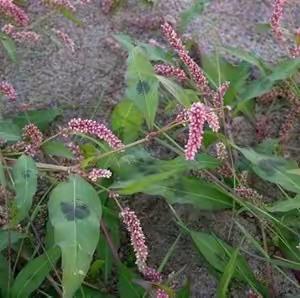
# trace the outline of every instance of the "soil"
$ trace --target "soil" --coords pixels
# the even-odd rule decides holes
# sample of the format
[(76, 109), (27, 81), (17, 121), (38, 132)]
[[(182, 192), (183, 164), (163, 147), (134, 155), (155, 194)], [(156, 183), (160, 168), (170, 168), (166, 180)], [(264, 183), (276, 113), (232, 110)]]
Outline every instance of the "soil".
[[(112, 42), (113, 33), (123, 32), (146, 42), (151, 38), (164, 42), (157, 29), (159, 28), (154, 19), (169, 15), (176, 19), (182, 11), (191, 5), (192, 0), (173, 0), (157, 1), (152, 7), (140, 1), (129, 1), (111, 14), (105, 15), (101, 12), (100, 1), (96, 0), (80, 9), (78, 18), (83, 21), (82, 27), (60, 17), (50, 16), (45, 22), (47, 27), (63, 28), (75, 40), (76, 52), (72, 54), (54, 40), (45, 27), (38, 24), (33, 28), (45, 36), (40, 44), (24, 49), (19, 46), (17, 63), (13, 65), (0, 54), (1, 61), (6, 61), (0, 66), (1, 76), (14, 84), (18, 93), (18, 106), (22, 104), (63, 107), (65, 121), (74, 116), (94, 118), (103, 121), (108, 121), (112, 108), (124, 95), (124, 74), (126, 67), (126, 53)], [(199, 44), (201, 50), (210, 51), (216, 46), (220, 46), (220, 42), (226, 46), (237, 46), (254, 52), (268, 61), (273, 61), (285, 54), (268, 33), (258, 33), (258, 25), (266, 23), (270, 15), (270, 1), (254, 0), (229, 0), (223, 1), (212, 0), (207, 6), (204, 12), (195, 19), (187, 28), (187, 33), (191, 34)], [(162, 199), (141, 195), (134, 198), (131, 204), (141, 218), (151, 252), (150, 265), (159, 265), (180, 232), (167, 205)], [(190, 281), (192, 292), (191, 297), (198, 298), (215, 297), (217, 279), (211, 273), (188, 237), (182, 235), (170, 260), (165, 267), (165, 274), (182, 270), (178, 280), (179, 285), (186, 279)], [(221, 212), (209, 212), (197, 211), (185, 206), (176, 206), (176, 210), (188, 225), (196, 230), (213, 232), (221, 238), (234, 245), (239, 245), (242, 237), (235, 225), (232, 226), (232, 213), (227, 211)], [(274, 286), (276, 297), (286, 297), (300, 295), (300, 291), (285, 278), (274, 271)], [(254, 143), (255, 130), (245, 118), (241, 117), (234, 122), (237, 128), (244, 127), (236, 136), (239, 144), (250, 145)], [(237, 217), (236, 220), (245, 226), (254, 237), (260, 237), (260, 232), (255, 221)], [(259, 277), (265, 278), (265, 264), (247, 256), (248, 261)], [(241, 284), (235, 283), (231, 290), (232, 297), (246, 297), (249, 289)], [(49, 12), (31, 0), (30, 14), (36, 17)], [(7, 112), (16, 110), (16, 104), (7, 104)], [(242, 247), (255, 254), (253, 247), (246, 243)], [(290, 279), (295, 280), (291, 274)]]

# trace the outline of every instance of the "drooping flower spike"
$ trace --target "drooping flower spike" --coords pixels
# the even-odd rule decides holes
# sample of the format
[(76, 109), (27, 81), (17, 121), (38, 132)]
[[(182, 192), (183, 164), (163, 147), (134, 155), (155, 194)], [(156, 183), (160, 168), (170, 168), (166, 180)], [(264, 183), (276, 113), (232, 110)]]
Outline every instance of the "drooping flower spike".
[(15, 26), (14, 26), (11, 24), (7, 24), (3, 26), (2, 31), (3, 32), (16, 41), (19, 42), (24, 43), (22, 42), (34, 43), (36, 42), (40, 39), (40, 35), (32, 31), (17, 31)]
[(29, 18), (27, 14), (19, 7), (15, 4), (14, 4), (12, 0), (0, 0), (0, 15), (1, 13), (9, 17), (17, 24), (21, 26), (27, 26), (29, 23)]
[(192, 77), (196, 84), (199, 89), (205, 96), (210, 97), (215, 93), (209, 86), (207, 78), (202, 70), (197, 64), (190, 56), (184, 46), (181, 39), (180, 39), (170, 23), (166, 22), (162, 26), (162, 31), (169, 43), (177, 53), (182, 61), (188, 68)]
[(12, 101), (15, 101), (17, 96), (14, 88), (11, 84), (6, 81), (2, 81), (1, 83), (0, 81), (0, 95), (2, 94), (6, 96), (6, 97)]
[(123, 147), (124, 145), (120, 139), (112, 133), (112, 131), (108, 129), (105, 125), (94, 120), (77, 118), (76, 118), (69, 120), (68, 127), (71, 132), (75, 132), (87, 134), (94, 136), (106, 142), (114, 149), (119, 149)]
[(208, 124), (214, 132), (217, 132), (220, 128), (218, 117), (212, 110), (212, 109), (199, 102), (193, 104), (186, 114), (188, 124), (189, 128), (189, 134), (188, 141), (185, 147), (185, 156), (187, 160), (194, 160), (197, 153), (201, 146), (203, 137), (205, 123), (209, 123)]
[(147, 267), (146, 264), (147, 259), (148, 255), (148, 248), (145, 242), (145, 236), (142, 229), (140, 221), (136, 215), (135, 212), (126, 207), (122, 211), (120, 215), (125, 226), (130, 235), (131, 240), (131, 244), (134, 250), (136, 258), (136, 264), (139, 270), (139, 271), (143, 273)]
[(65, 46), (73, 53), (75, 52), (75, 43), (71, 37), (66, 33), (61, 30), (53, 29), (51, 30), (56, 33), (56, 34), (60, 39)]
[(185, 72), (181, 69), (168, 64), (158, 64), (154, 66), (154, 69), (156, 74), (168, 77), (173, 77), (177, 79), (177, 80), (181, 82), (187, 79)]

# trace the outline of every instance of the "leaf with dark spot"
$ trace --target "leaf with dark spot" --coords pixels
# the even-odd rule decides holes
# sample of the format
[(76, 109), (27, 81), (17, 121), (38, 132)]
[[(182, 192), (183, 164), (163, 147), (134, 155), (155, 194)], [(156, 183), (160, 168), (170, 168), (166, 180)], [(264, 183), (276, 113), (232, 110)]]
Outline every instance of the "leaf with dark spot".
[(72, 221), (76, 219), (83, 219), (89, 216), (90, 212), (88, 208), (84, 203), (76, 201), (75, 206), (71, 203), (67, 202), (61, 202), (61, 209), (68, 221)]
[(99, 240), (101, 212), (102, 214), (101, 202), (95, 189), (87, 182), (79, 176), (71, 176), (69, 181), (58, 184), (51, 193), (48, 204), (50, 224), (53, 228), (54, 240), (54, 244), (60, 247), (62, 255), (62, 285), (64, 297), (74, 297), (75, 292), (78, 290), (87, 273)]
[(135, 47), (130, 51), (128, 59), (128, 67), (126, 75), (127, 87), (126, 94), (127, 98), (133, 102), (138, 110), (141, 112), (146, 121), (149, 128), (152, 128), (155, 118), (158, 107), (159, 98), (158, 94), (159, 82), (154, 71), (153, 67), (148, 58), (140, 47)]
[(136, 89), (138, 93), (139, 95), (140, 93), (140, 95), (149, 93), (150, 89), (150, 85), (145, 81), (139, 80), (137, 84)]

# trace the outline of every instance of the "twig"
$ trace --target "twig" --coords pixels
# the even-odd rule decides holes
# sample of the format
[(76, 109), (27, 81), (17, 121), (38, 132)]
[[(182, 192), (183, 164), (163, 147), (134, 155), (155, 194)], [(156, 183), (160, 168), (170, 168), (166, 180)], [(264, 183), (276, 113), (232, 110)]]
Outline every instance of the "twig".
[(101, 228), (105, 236), (109, 246), (110, 246), (112, 253), (115, 259), (118, 263), (121, 263), (121, 261), (117, 252), (111, 238), (107, 229), (106, 225), (103, 220), (101, 220), (100, 225)]

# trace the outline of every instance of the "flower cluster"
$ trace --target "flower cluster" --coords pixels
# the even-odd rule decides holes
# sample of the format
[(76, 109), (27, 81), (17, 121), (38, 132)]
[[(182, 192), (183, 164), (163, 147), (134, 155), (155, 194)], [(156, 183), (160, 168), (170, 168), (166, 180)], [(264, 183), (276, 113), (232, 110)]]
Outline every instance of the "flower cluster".
[(72, 1), (66, 0), (44, 0), (44, 3), (52, 7), (57, 9), (62, 10), (66, 9), (71, 11), (73, 12), (77, 11), (76, 10), (75, 6), (70, 2)]
[(145, 242), (145, 236), (142, 229), (141, 224), (139, 220), (134, 211), (133, 211), (128, 208), (124, 208), (120, 214), (123, 221), (130, 235), (131, 239), (131, 243), (133, 247), (136, 257), (136, 263), (138, 267), (138, 269), (142, 272), (144, 272), (146, 268), (146, 263), (148, 255), (148, 248)]
[(175, 49), (180, 58), (183, 62), (188, 68), (197, 86), (204, 95), (209, 96), (211, 97), (214, 92), (213, 92), (209, 86), (208, 81), (204, 73), (194, 60), (190, 57), (181, 40), (173, 28), (170, 23), (166, 22), (162, 25), (162, 29), (163, 33), (171, 46)]
[(216, 114), (210, 108), (199, 102), (198, 103), (194, 103), (191, 107), (187, 112), (188, 119), (189, 125), (189, 136), (188, 141), (185, 148), (185, 156), (187, 160), (194, 160), (195, 156), (200, 148), (202, 143), (204, 128), (206, 121), (213, 131), (217, 132), (220, 127), (218, 118)]
[(68, 126), (69, 130), (72, 132), (82, 133), (91, 135), (96, 137), (107, 142), (113, 149), (119, 149), (123, 147), (124, 146), (121, 140), (114, 135), (111, 130), (110, 130), (103, 124), (93, 120), (88, 119), (74, 118), (69, 121)]
[(29, 23), (29, 18), (27, 14), (20, 8), (15, 4), (14, 4), (12, 0), (0, 0), (0, 13), (2, 13), (14, 20), (14, 22), (21, 26), (27, 26)]
[(1, 228), (9, 224), (9, 208), (7, 208), (8, 202), (11, 199), (12, 195), (6, 188), (0, 185), (0, 226)]
[(223, 100), (226, 93), (229, 88), (230, 83), (227, 81), (220, 85), (216, 93), (214, 93), (212, 100), (212, 102), (215, 108), (221, 108), (223, 104)]
[(263, 196), (261, 195), (255, 190), (251, 188), (243, 186), (240, 186), (236, 188), (235, 189), (236, 194), (242, 198), (249, 200), (249, 201), (254, 203), (258, 205), (262, 205), (261, 204), (263, 200)]
[(156, 294), (156, 298), (168, 298), (170, 297), (164, 290), (159, 288), (158, 290), (157, 288)]
[(14, 88), (11, 84), (6, 81), (2, 81), (1, 83), (0, 81), (0, 95), (1, 93), (3, 94), (12, 101), (15, 101), (16, 99), (16, 92)]
[(287, 0), (275, 0), (274, 4), (273, 5), (273, 10), (270, 22), (271, 26), (272, 29), (277, 39), (282, 40), (283, 36), (281, 29), (281, 21), (283, 16), (284, 10), (284, 5), (286, 4)]
[(279, 139), (282, 144), (283, 144), (288, 141), (289, 136), (291, 131), (294, 126), (295, 122), (298, 118), (300, 114), (300, 106), (299, 104), (293, 108), (286, 117), (286, 118), (283, 124), (280, 129), (279, 135)]
[(69, 48), (72, 53), (76, 52), (75, 51), (75, 44), (72, 38), (66, 33), (60, 30), (54, 29), (51, 30), (56, 33), (56, 34), (61, 40), (66, 47)]
[(7, 24), (3, 26), (2, 31), (3, 32), (13, 39), (18, 42), (28, 42), (33, 43), (37, 42), (40, 38), (40, 35), (34, 32), (30, 31), (22, 31), (18, 32), (16, 31), (16, 27), (11, 24)]
[[(131, 244), (134, 250), (136, 258), (136, 263), (140, 272), (143, 274), (145, 279), (153, 283), (157, 284), (162, 282), (162, 276), (160, 272), (151, 267), (147, 267), (148, 248), (145, 242), (145, 236), (142, 229), (141, 224), (134, 211), (133, 211), (128, 208), (124, 208), (120, 214), (123, 221), (130, 235), (131, 239)], [(169, 295), (165, 291), (161, 289), (156, 289), (156, 298), (169, 298)]]
[(156, 74), (168, 77), (173, 77), (180, 81), (183, 81), (187, 79), (185, 72), (182, 69), (174, 67), (174, 66), (166, 64), (158, 64), (154, 66), (154, 69)]
[(31, 123), (31, 124), (26, 125), (23, 129), (23, 135), (22, 135), (24, 142), (24, 152), (29, 155), (33, 156), (37, 154), (42, 143), (43, 139), (43, 135), (36, 125), (35, 125)]
[(110, 178), (112, 174), (112, 172), (110, 170), (97, 168), (94, 168), (89, 172), (87, 177), (90, 181), (95, 182), (99, 179), (102, 178)]
[(228, 159), (228, 154), (225, 144), (223, 142), (219, 142), (215, 144), (215, 150), (217, 159), (221, 161), (224, 161)]

